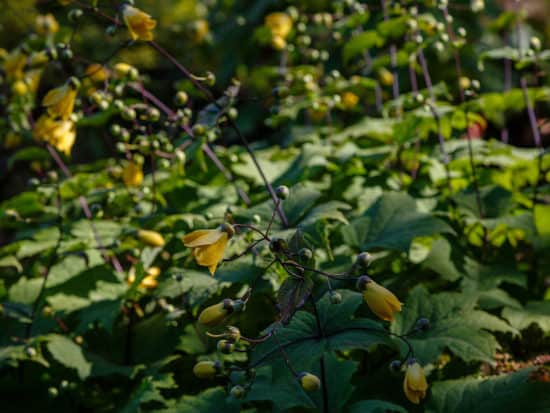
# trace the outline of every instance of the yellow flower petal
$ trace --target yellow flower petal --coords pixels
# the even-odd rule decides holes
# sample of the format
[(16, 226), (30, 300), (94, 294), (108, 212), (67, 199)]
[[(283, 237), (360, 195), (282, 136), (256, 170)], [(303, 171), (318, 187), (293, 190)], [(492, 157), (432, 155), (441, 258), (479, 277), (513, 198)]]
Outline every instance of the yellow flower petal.
[(133, 40), (138, 40), (151, 41), (154, 37), (152, 31), (156, 26), (156, 22), (151, 16), (136, 8), (129, 5), (125, 5), (123, 11), (123, 19), (128, 29), (130, 35)]
[(203, 246), (207, 246), (217, 242), (222, 236), (224, 232), (217, 230), (198, 230), (184, 236), (183, 238), (184, 246), (192, 248)]
[(211, 275), (214, 275), (218, 264), (222, 260), (228, 240), (228, 236), (226, 232), (222, 232), (221, 236), (218, 241), (210, 245), (202, 247), (199, 247), (194, 250), (194, 253), (197, 264), (208, 267)]

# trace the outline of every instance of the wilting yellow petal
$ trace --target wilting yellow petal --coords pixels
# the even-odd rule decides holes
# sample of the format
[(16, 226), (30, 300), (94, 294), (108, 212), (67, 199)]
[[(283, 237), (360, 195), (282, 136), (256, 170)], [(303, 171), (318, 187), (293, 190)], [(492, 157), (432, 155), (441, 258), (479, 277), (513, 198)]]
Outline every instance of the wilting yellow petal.
[(67, 120), (73, 112), (75, 101), (77, 94), (77, 87), (69, 82), (61, 86), (51, 90), (45, 95), (42, 101), (43, 106), (47, 107), (49, 114), (54, 117), (58, 116), (65, 120)]
[(194, 248), (203, 246), (207, 246), (215, 243), (226, 233), (217, 229), (215, 230), (198, 230), (184, 236), (183, 239), (184, 245), (187, 247)]

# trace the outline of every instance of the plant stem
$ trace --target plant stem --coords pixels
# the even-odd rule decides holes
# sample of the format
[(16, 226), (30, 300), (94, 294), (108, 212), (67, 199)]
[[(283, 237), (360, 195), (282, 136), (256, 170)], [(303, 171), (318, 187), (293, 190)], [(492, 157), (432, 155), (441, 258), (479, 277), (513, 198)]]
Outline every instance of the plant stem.
[(30, 316), (30, 323), (26, 327), (25, 337), (28, 339), (32, 336), (32, 330), (40, 302), (41, 301), (45, 291), (48, 278), (55, 260), (57, 256), (57, 252), (61, 244), (63, 235), (63, 222), (61, 198), (59, 184), (56, 185), (57, 207), (57, 223), (59, 234), (56, 244), (50, 256), (49, 262), (38, 294), (33, 303)]
[[(154, 41), (149, 42), (153, 48), (159, 52), (180, 70), (199, 90), (205, 94), (209, 102), (220, 108), (219, 104), (215, 100), (211, 92), (207, 89), (199, 82), (196, 79), (189, 70), (188, 70), (164, 49)], [(237, 135), (243, 144), (246, 150), (249, 154), (269, 193), (272, 198), (274, 203), (277, 204), (277, 197), (270, 182), (267, 179), (263, 170), (250, 146), (249, 142), (240, 131), (233, 120), (229, 118), (228, 122), (230, 126)], [(284, 227), (287, 228), (289, 224), (282, 208), (277, 207), (278, 214)]]
[[(327, 384), (326, 375), (326, 371), (324, 357), (324, 351), (320, 359), (321, 383), (323, 399), (323, 412), (328, 413), (329, 405)], [(310, 293), (309, 298), (313, 308), (313, 311), (316, 321), (318, 333), (318, 339), (325, 340), (325, 335), (317, 308), (314, 298)]]
[[(120, 273), (123, 273), (124, 271), (116, 255), (112, 255), (111, 260), (97, 230), (93, 221), (93, 217), (86, 199), (84, 196), (80, 196), (78, 199), (82, 209), (86, 217), (89, 221), (97, 246), (101, 253), (103, 258), (106, 263), (111, 262), (115, 270)], [(48, 151), (56, 163), (62, 171), (66, 178), (71, 178), (72, 176), (71, 172), (60, 157), (56, 150), (49, 144), (46, 145)]]
[(520, 82), (528, 114), (529, 120), (533, 135), (535, 145), (539, 151), (538, 162), (538, 172), (537, 177), (533, 191), (532, 204), (533, 202), (533, 208), (535, 207), (537, 200), (538, 191), (538, 187), (542, 177), (542, 162), (544, 151), (541, 138), (536, 116), (534, 108), (529, 98), (526, 79), (522, 75)]

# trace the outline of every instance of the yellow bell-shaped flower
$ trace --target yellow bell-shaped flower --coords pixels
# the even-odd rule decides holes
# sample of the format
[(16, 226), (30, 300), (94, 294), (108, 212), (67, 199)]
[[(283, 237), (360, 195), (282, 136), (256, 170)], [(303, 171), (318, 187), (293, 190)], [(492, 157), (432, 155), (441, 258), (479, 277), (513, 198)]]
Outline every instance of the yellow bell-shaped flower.
[(126, 186), (138, 186), (142, 184), (144, 176), (141, 165), (140, 165), (135, 162), (131, 161), (126, 166), (123, 171), (122, 176), (123, 181)]
[(214, 230), (198, 230), (184, 236), (183, 241), (185, 246), (193, 249), (193, 254), (198, 265), (208, 267), (211, 274), (214, 274), (219, 263), (223, 258), (224, 252), (228, 241), (234, 233), (233, 227), (227, 223)]
[(18, 79), (23, 76), (23, 69), (26, 64), (28, 56), (27, 52), (20, 48), (17, 48), (11, 52), (7, 55), (4, 61), (4, 70), (9, 80), (10, 78)]
[(213, 305), (206, 308), (200, 313), (198, 321), (201, 324), (208, 327), (213, 327), (219, 325), (233, 310), (233, 301), (229, 299), (225, 299), (218, 303)]
[(359, 101), (359, 98), (355, 93), (348, 91), (343, 93), (341, 97), (342, 99), (342, 105), (344, 109), (352, 109), (357, 105)]
[(359, 280), (360, 289), (363, 291), (363, 298), (373, 313), (374, 313), (380, 318), (387, 321), (393, 321), (395, 313), (401, 311), (402, 304), (392, 292), (377, 283), (367, 276), (362, 276)]
[(57, 120), (45, 114), (41, 116), (35, 124), (33, 130), (33, 135), (36, 140), (46, 142), (50, 144), (68, 156), (70, 155), (71, 150), (76, 138), (76, 130), (74, 122), (67, 120)]
[(40, 36), (45, 36), (49, 34), (53, 34), (59, 31), (59, 24), (55, 18), (51, 13), (44, 15), (37, 15), (35, 22), (35, 30)]
[(419, 404), (422, 399), (425, 398), (428, 386), (423, 369), (417, 361), (412, 357), (407, 363), (407, 367), (403, 385), (404, 392), (408, 400), (415, 404)]
[(137, 40), (152, 41), (154, 38), (152, 31), (156, 26), (156, 22), (151, 16), (135, 7), (125, 4), (122, 9), (122, 13), (123, 19), (127, 27), (132, 40)]
[(288, 36), (292, 29), (293, 24), (290, 16), (285, 13), (279, 12), (275, 12), (270, 14), (265, 17), (265, 26), (270, 30), (273, 37), (279, 37), (284, 39)]
[(71, 77), (64, 85), (49, 91), (44, 97), (41, 104), (48, 109), (48, 113), (53, 117), (59, 117), (64, 120), (67, 120), (73, 112), (78, 88), (81, 85), (77, 78)]

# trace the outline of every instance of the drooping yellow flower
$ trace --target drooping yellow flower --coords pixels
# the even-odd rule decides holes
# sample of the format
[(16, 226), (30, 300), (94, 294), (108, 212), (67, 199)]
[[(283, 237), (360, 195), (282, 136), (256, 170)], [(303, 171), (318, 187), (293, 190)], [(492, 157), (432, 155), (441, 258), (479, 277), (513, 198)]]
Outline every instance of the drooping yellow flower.
[(91, 79), (94, 82), (99, 83), (103, 82), (108, 78), (109, 74), (103, 65), (96, 63), (92, 63), (86, 68), (85, 72), (87, 77)]
[(28, 87), (31, 92), (34, 93), (37, 91), (40, 81), (42, 73), (42, 69), (35, 69), (28, 71), (25, 73), (24, 80)]
[(122, 13), (123, 19), (127, 27), (132, 40), (137, 40), (152, 41), (154, 38), (152, 31), (156, 26), (156, 22), (151, 16), (135, 7), (134, 7), (127, 4), (123, 6)]
[(373, 313), (374, 313), (380, 318), (387, 321), (393, 321), (395, 313), (401, 311), (402, 304), (393, 293), (366, 276), (362, 276), (359, 280), (361, 289), (363, 290), (363, 298)]
[(35, 30), (40, 36), (45, 36), (49, 34), (53, 34), (59, 31), (59, 24), (55, 18), (51, 13), (44, 15), (37, 15), (35, 22)]
[(193, 249), (193, 254), (198, 265), (209, 267), (210, 274), (213, 276), (219, 263), (223, 258), (224, 253), (228, 240), (234, 235), (234, 230), (232, 226), (228, 224), (224, 224), (214, 230), (198, 230), (184, 236), (183, 241), (185, 246)]
[(50, 115), (54, 117), (59, 117), (64, 120), (67, 120), (73, 112), (75, 100), (77, 95), (77, 91), (80, 84), (77, 78), (71, 77), (64, 85), (49, 91), (44, 97), (42, 101), (42, 105), (47, 108)]
[(407, 367), (403, 385), (404, 392), (408, 400), (415, 404), (419, 404), (422, 399), (425, 398), (428, 386), (423, 369), (417, 361), (413, 358), (410, 358), (407, 363)]
[(127, 76), (131, 78), (135, 77), (139, 74), (137, 69), (133, 66), (129, 64), (122, 62), (115, 64), (113, 68), (115, 73), (116, 77), (121, 78), (123, 78)]
[(265, 24), (271, 32), (273, 36), (278, 36), (284, 38), (282, 39), (286, 38), (291, 31), (293, 25), (291, 17), (285, 13), (279, 12), (275, 12), (270, 14), (265, 17)]
[(265, 26), (270, 30), (272, 37), (272, 47), (278, 50), (282, 50), (286, 45), (286, 39), (292, 29), (293, 24), (290, 16), (284, 13), (280, 12), (275, 12), (266, 16), (265, 21)]
[(4, 62), (4, 70), (8, 78), (12, 78), (17, 79), (21, 78), (23, 74), (23, 69), (26, 63), (28, 57), (28, 53), (20, 48), (17, 48), (9, 53), (6, 58)]
[[(161, 272), (159, 267), (150, 267), (147, 271), (145, 276), (140, 283), (138, 287), (145, 289), (153, 289), (157, 287), (158, 283), (157, 279)], [(136, 277), (134, 268), (132, 268), (129, 273), (127, 281), (128, 284), (131, 285), (135, 282)]]
[(143, 181), (144, 176), (141, 165), (135, 162), (131, 161), (126, 166), (123, 171), (122, 175), (123, 181), (126, 186), (139, 186)]
[(319, 390), (321, 386), (321, 384), (320, 379), (315, 375), (307, 372), (303, 372), (298, 375), (301, 387), (306, 391), (309, 392), (314, 392)]
[(74, 122), (67, 120), (57, 120), (44, 113), (34, 125), (33, 135), (36, 140), (46, 142), (50, 144), (68, 156), (70, 155), (71, 150), (76, 138), (76, 130)]
[(349, 91), (342, 93), (342, 104), (345, 109), (351, 109), (355, 107), (359, 101), (359, 97), (354, 93)]
[(381, 84), (385, 86), (389, 86), (393, 85), (394, 79), (394, 75), (390, 71), (385, 68), (381, 68), (378, 72), (378, 78)]
[(218, 325), (224, 321), (227, 316), (233, 312), (233, 304), (232, 300), (228, 299), (224, 299), (224, 300), (216, 304), (210, 306), (206, 308), (200, 313), (198, 321), (201, 324), (208, 327), (213, 327)]

